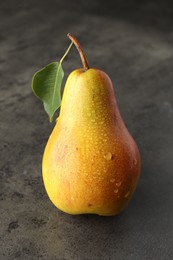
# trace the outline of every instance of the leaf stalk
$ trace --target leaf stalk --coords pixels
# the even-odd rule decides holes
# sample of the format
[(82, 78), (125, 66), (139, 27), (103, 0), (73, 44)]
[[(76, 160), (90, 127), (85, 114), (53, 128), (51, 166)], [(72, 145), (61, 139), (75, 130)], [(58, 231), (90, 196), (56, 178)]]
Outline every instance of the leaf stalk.
[(61, 65), (63, 61), (64, 60), (68, 53), (73, 44), (73, 43), (72, 41), (67, 50), (61, 59), (60, 61)]

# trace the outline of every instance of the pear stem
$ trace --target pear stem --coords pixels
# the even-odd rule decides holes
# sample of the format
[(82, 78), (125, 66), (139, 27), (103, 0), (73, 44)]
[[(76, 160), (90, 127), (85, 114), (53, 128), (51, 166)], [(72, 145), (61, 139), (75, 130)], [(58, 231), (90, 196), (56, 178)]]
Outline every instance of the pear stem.
[(67, 35), (69, 39), (73, 42), (77, 49), (80, 55), (81, 60), (83, 65), (84, 71), (87, 71), (89, 69), (89, 65), (86, 57), (82, 48), (81, 47), (80, 43), (78, 41), (74, 36), (69, 33)]

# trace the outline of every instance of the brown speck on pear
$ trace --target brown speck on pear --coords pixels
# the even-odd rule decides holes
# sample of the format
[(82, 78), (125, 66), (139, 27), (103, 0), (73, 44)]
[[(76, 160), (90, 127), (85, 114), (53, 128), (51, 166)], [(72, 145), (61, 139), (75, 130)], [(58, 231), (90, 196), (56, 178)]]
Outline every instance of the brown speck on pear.
[(129, 191), (125, 194), (124, 198), (126, 198), (130, 195), (130, 191)]

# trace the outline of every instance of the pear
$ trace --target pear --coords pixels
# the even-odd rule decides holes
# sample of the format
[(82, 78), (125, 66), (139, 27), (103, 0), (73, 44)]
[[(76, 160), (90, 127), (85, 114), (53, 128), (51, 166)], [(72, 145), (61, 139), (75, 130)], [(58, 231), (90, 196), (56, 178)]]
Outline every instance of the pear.
[[(71, 214), (96, 214), (106, 216), (116, 215), (124, 209), (132, 196), (136, 187), (140, 173), (140, 155), (136, 144), (126, 127), (120, 114), (111, 80), (107, 74), (99, 69), (89, 68), (85, 58), (84, 68), (73, 71), (69, 76), (65, 85), (59, 117), (47, 143), (44, 153), (42, 165), (43, 180), (48, 195), (50, 199), (56, 207), (65, 212)], [(71, 38), (76, 44), (76, 39), (71, 36)]]

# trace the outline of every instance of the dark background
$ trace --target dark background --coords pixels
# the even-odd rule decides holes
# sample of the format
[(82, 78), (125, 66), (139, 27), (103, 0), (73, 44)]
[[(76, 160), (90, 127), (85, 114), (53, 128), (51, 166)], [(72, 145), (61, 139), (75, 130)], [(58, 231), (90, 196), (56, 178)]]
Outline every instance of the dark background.
[[(172, 1), (94, 1), (56, 0), (28, 1), (7, 0), (0, 2), (0, 155), (0, 259), (39, 259), (52, 260), (56, 259), (103, 260), (113, 259), (120, 260), (146, 260), (150, 259), (165, 260), (173, 258), (173, 174), (172, 166), (173, 158), (173, 17)], [(70, 42), (65, 35), (69, 32), (76, 35), (80, 41), (86, 53), (91, 67), (98, 67), (108, 73), (113, 81), (120, 110), (128, 128), (138, 144), (142, 160), (141, 177), (136, 191), (126, 210), (116, 217), (101, 217), (93, 215), (71, 216), (57, 210), (49, 200), (45, 192), (41, 175), (41, 163), (43, 151), (49, 135), (54, 125), (50, 123), (41, 103), (31, 92), (31, 80), (34, 72), (49, 63), (62, 57)], [(67, 74), (82, 64), (74, 47), (64, 62), (64, 69)]]

